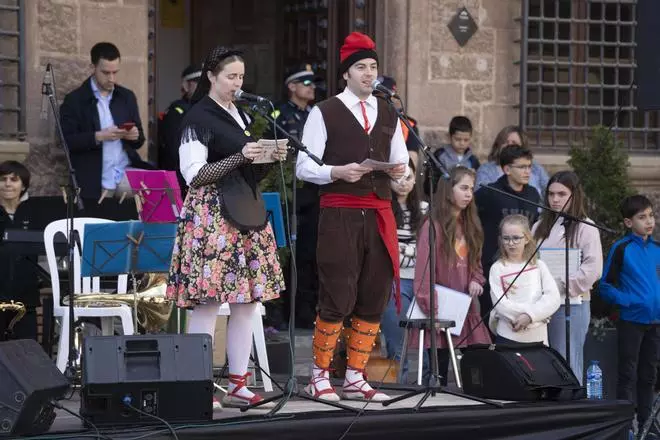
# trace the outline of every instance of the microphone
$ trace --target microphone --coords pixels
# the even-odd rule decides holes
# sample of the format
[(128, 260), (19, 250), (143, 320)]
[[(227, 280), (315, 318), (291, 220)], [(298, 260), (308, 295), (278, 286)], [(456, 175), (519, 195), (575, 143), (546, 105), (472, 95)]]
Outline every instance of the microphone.
[(240, 89), (237, 89), (234, 95), (236, 99), (240, 99), (243, 100), (256, 102), (261, 103), (265, 102), (269, 102), (271, 101), (266, 98), (258, 95), (247, 93)]
[(388, 95), (388, 97), (392, 98), (394, 97), (398, 99), (399, 97), (396, 92), (384, 86), (381, 82), (376, 79), (371, 83), (372, 88), (376, 91), (376, 90)]
[(52, 67), (49, 62), (46, 67), (46, 71), (43, 78), (42, 83), (42, 101), (40, 115), (40, 119), (44, 120), (48, 119), (48, 102), (51, 91), (50, 89), (52, 85)]

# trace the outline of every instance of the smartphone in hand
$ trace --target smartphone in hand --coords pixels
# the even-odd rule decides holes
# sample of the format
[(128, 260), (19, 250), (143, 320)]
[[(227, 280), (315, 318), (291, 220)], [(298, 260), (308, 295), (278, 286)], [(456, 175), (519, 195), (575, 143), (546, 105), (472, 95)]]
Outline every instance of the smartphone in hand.
[(134, 126), (135, 128), (135, 123), (133, 122), (126, 122), (117, 127), (123, 130), (130, 131)]

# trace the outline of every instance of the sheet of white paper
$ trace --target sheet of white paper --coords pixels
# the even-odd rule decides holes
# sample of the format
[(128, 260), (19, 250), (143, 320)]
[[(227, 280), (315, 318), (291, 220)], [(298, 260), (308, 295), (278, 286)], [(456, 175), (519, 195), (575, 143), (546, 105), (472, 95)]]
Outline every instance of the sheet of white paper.
[[(458, 336), (461, 334), (466, 317), (469, 310), (472, 299), (469, 295), (435, 284), (435, 291), (438, 308), (437, 319), (454, 321), (456, 325), (450, 329), (450, 334)], [(428, 317), (418, 306), (414, 299), (405, 315), (405, 319), (428, 319)]]
[(367, 159), (360, 163), (360, 165), (373, 169), (375, 171), (382, 171), (394, 168), (402, 164), (377, 161), (371, 159)]
[(277, 145), (284, 146), (288, 146), (288, 139), (278, 139), (277, 141), (273, 140), (265, 139), (259, 139), (257, 143), (264, 148), (262, 154), (253, 160), (253, 164), (273, 163), (275, 160), (273, 156)]
[[(565, 283), (565, 248), (541, 248), (539, 252), (539, 258), (546, 263), (550, 272), (554, 278), (560, 279)], [(569, 262), (568, 266), (569, 272), (569, 276), (576, 272), (579, 268), (581, 261), (581, 249), (569, 248)]]

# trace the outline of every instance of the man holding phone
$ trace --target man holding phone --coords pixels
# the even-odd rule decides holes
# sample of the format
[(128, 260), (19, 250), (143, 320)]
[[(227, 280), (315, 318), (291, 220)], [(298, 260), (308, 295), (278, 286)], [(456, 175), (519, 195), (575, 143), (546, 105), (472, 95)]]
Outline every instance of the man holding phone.
[(116, 84), (121, 59), (119, 51), (113, 43), (101, 42), (93, 46), (91, 50), (92, 75), (77, 89), (66, 95), (60, 110), (60, 117), (65, 138), (71, 152), (71, 158), (81, 189), (81, 197), (98, 199), (102, 193), (109, 194), (115, 190), (128, 167), (144, 168), (145, 164), (137, 152), (145, 140), (135, 94), (131, 90)]

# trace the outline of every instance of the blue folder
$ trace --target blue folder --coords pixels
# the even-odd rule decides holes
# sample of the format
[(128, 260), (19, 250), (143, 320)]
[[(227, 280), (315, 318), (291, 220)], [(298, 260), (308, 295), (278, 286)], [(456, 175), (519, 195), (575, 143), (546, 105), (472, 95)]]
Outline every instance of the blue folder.
[(281, 205), (280, 194), (275, 192), (271, 192), (262, 194), (268, 214), (268, 219), (271, 223), (272, 228), (275, 236), (277, 247), (285, 247), (287, 243), (287, 239), (284, 225), (283, 214)]

